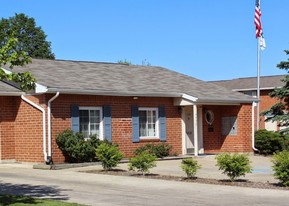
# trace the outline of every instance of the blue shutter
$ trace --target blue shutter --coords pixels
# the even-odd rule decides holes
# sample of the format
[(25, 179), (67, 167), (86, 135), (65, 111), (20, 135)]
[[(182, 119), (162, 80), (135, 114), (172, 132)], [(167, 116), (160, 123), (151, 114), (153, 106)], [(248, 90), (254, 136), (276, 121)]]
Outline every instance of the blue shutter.
[(166, 117), (165, 108), (162, 104), (160, 107), (159, 105), (159, 129), (160, 141), (161, 141), (165, 142), (166, 140)]
[(79, 106), (77, 105), (72, 105), (71, 108), (71, 128), (74, 133), (79, 132)]
[(103, 106), (104, 122), (104, 139), (110, 142), (112, 141), (112, 137), (111, 120), (111, 107), (106, 105), (104, 106)]
[(140, 141), (139, 134), (139, 117), (138, 106), (134, 105), (132, 107), (132, 141), (135, 143)]

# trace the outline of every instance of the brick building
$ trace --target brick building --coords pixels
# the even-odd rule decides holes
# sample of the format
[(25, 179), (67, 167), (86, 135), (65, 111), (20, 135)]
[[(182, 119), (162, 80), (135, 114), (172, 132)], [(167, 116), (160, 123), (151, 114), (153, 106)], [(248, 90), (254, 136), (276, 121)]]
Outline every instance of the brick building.
[[(260, 112), (262, 112), (270, 108), (279, 100), (274, 99), (269, 96), (269, 93), (275, 89), (273, 88), (279, 88), (285, 85), (284, 84), (281, 80), (284, 79), (285, 75), (275, 75), (273, 76), (261, 76), (260, 79)], [(257, 96), (257, 81), (256, 77), (250, 77), (248, 78), (240, 78), (229, 80), (211, 81), (210, 83), (230, 89), (233, 91), (241, 92), (241, 93), (255, 97)], [(260, 116), (260, 123), (259, 128), (261, 129), (265, 129), (273, 131), (276, 131), (281, 130), (280, 129), (277, 122), (265, 122), (266, 117), (262, 116)]]
[(195, 154), (223, 152), (252, 152), (252, 103), (255, 98), (175, 72), (161, 67), (128, 65), (107, 63), (53, 60), (41, 60), (33, 59), (32, 63), (23, 68), (15, 66), (14, 71), (19, 72), (29, 71), (37, 78), (37, 85), (36, 90), (25, 94), (7, 82), (0, 82), (0, 161), (37, 162), (48, 161), (53, 158), (53, 162), (64, 162), (64, 156), (55, 143), (56, 135), (68, 128), (76, 132), (82, 132), (86, 138), (91, 134), (95, 134), (101, 139), (106, 139), (118, 144), (127, 157), (133, 156), (133, 150), (147, 143), (153, 143), (157, 144), (165, 142), (173, 146), (173, 152), (180, 154)]

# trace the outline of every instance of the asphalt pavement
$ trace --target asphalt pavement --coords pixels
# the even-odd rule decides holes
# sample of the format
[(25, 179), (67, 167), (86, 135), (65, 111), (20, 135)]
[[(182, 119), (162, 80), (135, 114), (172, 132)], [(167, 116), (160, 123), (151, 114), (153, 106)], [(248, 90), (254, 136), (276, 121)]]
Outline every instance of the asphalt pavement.
[[(225, 186), (194, 183), (162, 180), (108, 175), (94, 174), (79, 172), (79, 170), (97, 169), (98, 165), (86, 167), (57, 170), (42, 170), (32, 169), (32, 165), (28, 164), (0, 164), (0, 193), (27, 195), (43, 198), (47, 198), (92, 205), (163, 205), (169, 206), (172, 205), (231, 205), (288, 205), (289, 199), (289, 191)], [(267, 181), (270, 177), (273, 181), (277, 181), (272, 176), (271, 163), (269, 158), (254, 156), (251, 159), (255, 172), (245, 177), (247, 179), (256, 181), (257, 176), (261, 176), (258, 180)], [(214, 156), (202, 156), (196, 158), (203, 167), (197, 174), (198, 177), (209, 177), (221, 179), (227, 178), (215, 166)], [(155, 173), (185, 176), (180, 167), (180, 160), (172, 160), (168, 161), (158, 161), (157, 166), (152, 172)], [(125, 164), (121, 164), (120, 167), (125, 167)]]

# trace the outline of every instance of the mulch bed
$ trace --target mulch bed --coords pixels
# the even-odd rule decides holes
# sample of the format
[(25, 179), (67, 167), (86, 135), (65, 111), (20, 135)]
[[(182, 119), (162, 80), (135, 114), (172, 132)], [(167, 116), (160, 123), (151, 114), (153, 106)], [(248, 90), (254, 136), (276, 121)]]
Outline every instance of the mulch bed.
[(98, 170), (94, 170), (84, 171), (88, 173), (103, 174), (109, 175), (124, 176), (129, 176), (133, 177), (142, 178), (157, 179), (174, 181), (189, 182), (196, 183), (209, 184), (220, 185), (233, 186), (246, 187), (264, 189), (272, 189), (285, 190), (289, 190), (289, 187), (285, 187), (280, 184), (272, 183), (255, 182), (249, 181), (243, 179), (239, 179), (232, 182), (229, 180), (221, 180), (206, 178), (200, 178), (196, 177), (194, 178), (190, 178), (174, 176), (162, 175), (150, 173), (145, 175), (140, 174), (135, 172), (117, 169), (115, 169), (110, 171)]

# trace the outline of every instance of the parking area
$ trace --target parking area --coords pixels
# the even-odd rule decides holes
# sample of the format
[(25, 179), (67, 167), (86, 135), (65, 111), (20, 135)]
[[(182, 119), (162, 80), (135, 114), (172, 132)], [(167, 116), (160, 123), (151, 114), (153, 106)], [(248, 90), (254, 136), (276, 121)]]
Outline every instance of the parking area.
[[(247, 174), (246, 176), (240, 178), (255, 182), (264, 182), (277, 183), (278, 181), (273, 176), (271, 157), (258, 156), (250, 155), (250, 159), (253, 169), (252, 173)], [(224, 179), (228, 179), (226, 175), (222, 174), (222, 170), (221, 172), (216, 165), (215, 155), (204, 155), (196, 157), (192, 156), (192, 158), (196, 159), (202, 167), (197, 173), (196, 176), (202, 178)], [(150, 170), (151, 173), (163, 175), (180, 176), (186, 176), (186, 174), (182, 171), (181, 166), (181, 159), (173, 159), (171, 160), (162, 160), (157, 162), (157, 167)], [(79, 167), (68, 169), (71, 170), (76, 171), (95, 170), (102, 169), (101, 165), (91, 165), (93, 166)], [(125, 170), (129, 169), (128, 168), (127, 163), (121, 163), (117, 168)]]
[[(158, 179), (137, 178), (125, 176), (117, 176), (77, 172), (87, 170), (102, 169), (101, 165), (93, 165), (82, 167), (80, 163), (78, 167), (62, 169), (63, 170), (48, 170), (32, 169), (33, 164), (23, 164), (16, 163), (12, 164), (0, 164), (0, 193), (7, 194), (27, 195), (42, 198), (46, 198), (81, 203), (89, 205), (179, 205), (187, 206), (192, 205), (274, 205), (288, 205), (289, 198), (288, 191), (282, 190), (251, 188), (206, 184), (191, 183), (178, 181), (169, 181)], [(247, 175), (243, 178), (251, 181), (272, 182), (278, 182), (273, 178), (270, 159), (271, 158), (259, 156), (250, 156), (253, 168), (253, 173)], [(214, 154), (197, 157), (191, 157), (198, 160), (202, 167), (197, 173), (197, 177), (203, 177), (219, 179), (227, 179), (215, 165), (216, 163)], [(157, 167), (151, 170), (152, 173), (158, 174), (180, 176), (186, 176), (180, 167), (181, 159), (175, 159), (173, 160), (165, 160), (157, 162)], [(121, 163), (118, 168), (121, 169), (127, 169), (127, 163)], [(64, 164), (62, 168), (66, 168)]]

